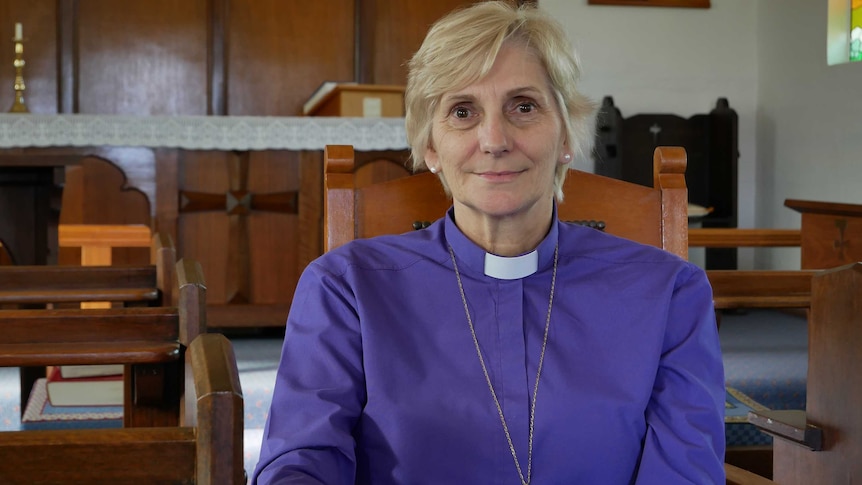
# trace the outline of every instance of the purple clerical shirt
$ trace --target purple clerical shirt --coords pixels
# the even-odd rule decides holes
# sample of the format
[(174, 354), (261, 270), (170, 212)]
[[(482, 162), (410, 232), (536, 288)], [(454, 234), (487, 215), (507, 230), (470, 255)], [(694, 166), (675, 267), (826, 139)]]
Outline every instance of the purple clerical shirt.
[(284, 345), (258, 464), (252, 479), (256, 484), (520, 484), (518, 473), (474, 344), (449, 250), (454, 250), (476, 336), (524, 475), (528, 466), (530, 403), (543, 341), (557, 244), (559, 257), (550, 327), (535, 409), (531, 478), (533, 484), (724, 484), (724, 380), (711, 291), (703, 270), (667, 252), (568, 223), (556, 222), (538, 248), (538, 271), (521, 279), (505, 280), (484, 275), (485, 252), (460, 233), (451, 214), (419, 232), (355, 241), (319, 257), (301, 275), (287, 322)]

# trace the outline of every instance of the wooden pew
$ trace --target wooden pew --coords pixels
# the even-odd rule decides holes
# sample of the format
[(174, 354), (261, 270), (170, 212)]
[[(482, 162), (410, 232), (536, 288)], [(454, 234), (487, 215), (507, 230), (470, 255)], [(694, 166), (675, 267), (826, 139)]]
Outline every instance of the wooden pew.
[[(59, 248), (80, 248), (80, 261), (82, 266), (111, 266), (113, 261), (113, 248), (131, 248), (136, 247), (153, 249), (153, 238), (149, 227), (144, 225), (106, 225), (84, 224), (62, 224), (58, 226)], [(81, 302), (81, 308), (110, 308), (112, 302), (104, 301), (102, 302)], [(151, 257), (151, 262), (155, 261)]]
[[(246, 483), (242, 458), (243, 402), (235, 356), (230, 343), (222, 334), (204, 334), (195, 338), (184, 352), (185, 381), (184, 410), (179, 425), (145, 428), (56, 430), (7, 432), (0, 433), (0, 483), (12, 485), (41, 483), (134, 484), (168, 483), (225, 485)], [(115, 360), (111, 351), (104, 349), (97, 355), (108, 360)]]
[[(726, 311), (745, 309), (775, 309), (808, 311), (811, 303), (811, 278), (816, 272), (812, 269), (783, 271), (753, 270), (708, 270), (707, 274), (713, 289), (716, 318), (720, 326), (722, 314)], [(689, 229), (689, 247), (727, 248), (748, 247), (801, 247), (803, 239), (803, 230), (783, 229), (693, 228)], [(744, 446), (729, 446), (726, 451), (726, 461), (743, 469), (772, 477), (772, 447), (767, 445)], [(804, 228), (819, 238), (824, 237), (824, 232), (812, 229), (811, 223)], [(809, 237), (809, 242), (815, 238)]]
[(789, 270), (785, 271), (755, 270), (748, 271), (738, 270), (708, 270), (707, 275), (713, 289), (713, 299), (716, 310), (764, 308), (783, 309), (806, 309), (810, 306), (811, 296), (811, 279), (816, 270)]
[[(813, 270), (778, 271), (758, 270), (747, 271), (733, 270), (708, 270), (707, 275), (713, 290), (713, 299), (716, 312), (716, 320), (720, 329), (723, 312), (729, 310), (752, 309), (795, 309), (807, 312), (811, 302), (811, 279), (817, 272)], [(767, 477), (771, 477), (772, 467), (772, 447), (765, 445), (749, 446), (728, 446), (725, 457), (726, 462), (745, 470)]]
[(151, 264), (142, 266), (113, 266), (107, 265), (65, 266), (47, 265), (25, 266), (20, 265), (0, 266), (0, 306), (27, 305), (44, 305), (60, 303), (76, 303), (105, 301), (124, 306), (137, 305), (157, 306), (172, 304), (173, 297), (174, 266), (176, 262), (176, 250), (170, 235), (157, 233), (150, 238)]
[[(54, 265), (20, 266), (0, 266), (0, 308), (31, 308), (35, 307), (81, 305), (91, 302), (107, 302), (114, 306), (167, 306), (176, 304), (174, 292), (175, 278), (176, 252), (172, 239), (166, 234), (156, 233), (151, 238), (151, 264), (144, 266), (58, 266)], [(22, 413), (35, 381), (46, 374), (43, 367), (24, 367), (21, 371), (21, 407)], [(78, 235), (78, 242), (85, 242), (83, 235)]]
[(775, 484), (775, 482), (762, 476), (758, 475), (747, 470), (725, 462), (724, 466), (726, 475), (726, 485), (768, 485)]
[(689, 228), (689, 247), (724, 248), (753, 247), (800, 247), (802, 240), (801, 230), (795, 229), (754, 229), (732, 228)]
[[(714, 300), (719, 324), (722, 310), (761, 308), (809, 310), (812, 298), (811, 279), (818, 269), (831, 268), (862, 259), (862, 222), (862, 205), (787, 199), (784, 205), (802, 214), (801, 229), (689, 229), (689, 243), (690, 247), (801, 247), (800, 271), (722, 271), (712, 270), (707, 273), (714, 290)], [(755, 446), (751, 447), (728, 447), (726, 461), (771, 476), (773, 451), (772, 447)], [(785, 412), (782, 419), (791, 419)]]
[(829, 269), (862, 260), (862, 244), (857, 243), (862, 240), (862, 205), (792, 199), (786, 199), (784, 205), (802, 214), (801, 229), (766, 229), (690, 228), (689, 233), (689, 247), (724, 248), (751, 247), (801, 247), (800, 268), (805, 269)]
[[(4, 336), (0, 349), (0, 365), (42, 368), (49, 365), (125, 364), (125, 391), (124, 426), (143, 426), (176, 425), (179, 419), (182, 370), (182, 349), (198, 335), (206, 332), (205, 297), (206, 288), (200, 265), (195, 261), (184, 259), (175, 264), (178, 286), (178, 306), (112, 308), (108, 309), (8, 310), (0, 312), (0, 329)], [(30, 390), (22, 388), (22, 395)]]
[(775, 481), (784, 485), (852, 483), (855, 477), (862, 477), (862, 414), (859, 407), (862, 400), (862, 355), (859, 350), (862, 346), (862, 263), (858, 262), (818, 273), (812, 280), (812, 299), (809, 323), (809, 354), (806, 405), (806, 411), (749, 413), (749, 421), (774, 436), (773, 476)]

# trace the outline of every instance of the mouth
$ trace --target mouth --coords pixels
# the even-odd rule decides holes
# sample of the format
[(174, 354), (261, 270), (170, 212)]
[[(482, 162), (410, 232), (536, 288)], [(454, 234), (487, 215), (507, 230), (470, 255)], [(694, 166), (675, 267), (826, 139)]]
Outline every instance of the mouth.
[(491, 182), (499, 183), (512, 181), (522, 174), (525, 171), (492, 171), (488, 172), (484, 172), (475, 174), (484, 180)]

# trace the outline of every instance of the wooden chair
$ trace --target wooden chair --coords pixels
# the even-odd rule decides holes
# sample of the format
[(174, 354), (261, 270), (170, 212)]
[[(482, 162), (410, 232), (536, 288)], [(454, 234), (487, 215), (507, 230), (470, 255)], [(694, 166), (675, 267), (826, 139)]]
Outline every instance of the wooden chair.
[[(183, 345), (176, 348), (184, 360), (184, 409), (178, 426), (144, 427), (137, 428), (52, 430), (5, 432), (0, 434), (0, 482), (11, 485), (40, 483), (135, 484), (172, 483), (216, 485), (245, 484), (242, 453), (243, 401), (236, 361), (230, 342), (221, 334), (202, 334), (193, 339), (186, 350)], [(116, 360), (120, 354), (132, 358), (132, 350), (108, 345), (100, 339), (94, 342), (80, 342), (78, 346), (92, 345), (95, 351), (87, 356), (88, 360)], [(31, 345), (32, 352), (18, 352), (18, 360), (37, 359), (40, 347)], [(62, 351), (48, 351), (43, 357), (61, 357)]]
[[(653, 155), (654, 184), (652, 188), (607, 177), (574, 170), (568, 176), (564, 186), (565, 200), (558, 207), (558, 214), (561, 219), (599, 227), (609, 233), (665, 249), (683, 257), (687, 257), (687, 195), (684, 175), (686, 164), (685, 150), (673, 147), (658, 147)], [(427, 172), (409, 176), (406, 170), (395, 170), (396, 175), (389, 180), (375, 181), (369, 175), (369, 164), (393, 164), (387, 160), (374, 157), (363, 162), (355, 160), (352, 146), (326, 146), (325, 153), (324, 204), (324, 250), (330, 250), (354, 239), (409, 231), (442, 217), (451, 204), (435, 175)], [(759, 485), (765, 479), (741, 469), (735, 476), (737, 480), (727, 483)], [(375, 169), (386, 177), (392, 177), (393, 169)], [(726, 466), (735, 471), (739, 469), (731, 465)]]
[[(650, 188), (590, 173), (574, 170), (569, 174), (564, 185), (565, 201), (559, 205), (559, 217), (564, 220), (599, 224), (607, 232), (668, 250), (683, 257), (687, 255), (687, 194), (684, 177), (686, 162), (684, 149), (674, 147), (658, 147), (654, 154), (654, 187)], [(357, 173), (362, 167), (356, 165), (352, 146), (330, 145), (325, 148), (324, 201), (324, 250), (328, 251), (351, 240), (385, 234), (402, 233), (442, 217), (451, 204), (435, 175), (428, 172), (361, 186), (357, 181)]]
[[(175, 264), (178, 283), (178, 306), (112, 308), (108, 309), (43, 309), (9, 310), (0, 312), (0, 329), (4, 336), (0, 349), (0, 366), (41, 368), (52, 365), (125, 364), (124, 423), (126, 427), (176, 425), (179, 420), (182, 376), (182, 350), (197, 336), (206, 332), (205, 293), (206, 289), (200, 265), (195, 261), (184, 259)], [(22, 389), (22, 399), (33, 386)]]
[(858, 262), (849, 265), (820, 272), (812, 280), (812, 297), (809, 321), (809, 351), (806, 403), (806, 411), (777, 411), (749, 414), (749, 421), (774, 436), (773, 478), (776, 482), (788, 485), (822, 483), (852, 483), (855, 477), (862, 477), (862, 414), (858, 408), (862, 398), (862, 375), (858, 371), (862, 363), (859, 351), (862, 345), (862, 263)]

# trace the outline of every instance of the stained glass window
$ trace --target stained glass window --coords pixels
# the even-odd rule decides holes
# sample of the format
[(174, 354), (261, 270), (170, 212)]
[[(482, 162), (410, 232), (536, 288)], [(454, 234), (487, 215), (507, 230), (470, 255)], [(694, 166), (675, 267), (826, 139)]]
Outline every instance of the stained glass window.
[(862, 61), (862, 0), (853, 0), (851, 12), (850, 35), (850, 53), (849, 57), (851, 62), (858, 61)]

